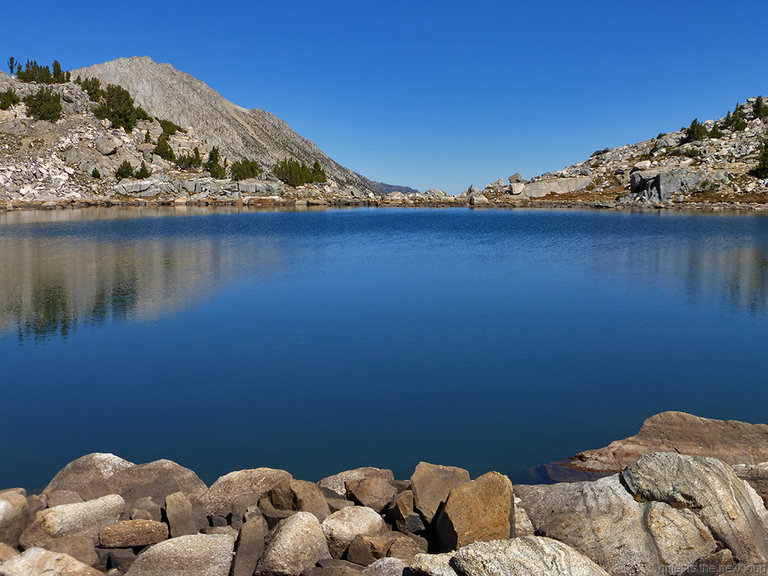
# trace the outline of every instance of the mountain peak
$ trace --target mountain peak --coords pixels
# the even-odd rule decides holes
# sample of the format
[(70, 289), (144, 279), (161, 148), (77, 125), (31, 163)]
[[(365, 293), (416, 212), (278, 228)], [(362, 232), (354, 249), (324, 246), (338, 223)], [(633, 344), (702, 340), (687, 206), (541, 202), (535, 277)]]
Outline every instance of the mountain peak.
[(308, 164), (318, 161), (329, 177), (343, 185), (373, 191), (377, 190), (376, 186), (365, 178), (333, 161), (312, 142), (293, 131), (287, 123), (264, 110), (243, 108), (227, 100), (207, 84), (167, 63), (158, 63), (148, 56), (132, 56), (70, 71), (73, 78), (97, 78), (104, 84), (117, 84), (128, 90), (136, 102), (151, 115), (171, 121), (183, 127), (193, 127), (199, 137), (218, 147), (225, 156), (234, 159), (247, 158), (256, 160), (265, 166), (272, 166), (280, 160), (291, 157)]

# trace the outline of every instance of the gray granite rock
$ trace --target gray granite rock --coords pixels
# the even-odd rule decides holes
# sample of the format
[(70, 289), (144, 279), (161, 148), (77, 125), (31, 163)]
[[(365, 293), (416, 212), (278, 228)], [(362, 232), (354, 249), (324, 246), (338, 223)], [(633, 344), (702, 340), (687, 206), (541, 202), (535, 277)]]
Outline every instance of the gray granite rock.
[(407, 563), (399, 558), (391, 558), (382, 558), (369, 565), (362, 571), (365, 576), (403, 576), (404, 573), (407, 567)]
[(607, 572), (588, 558), (563, 543), (547, 538), (530, 536), (520, 538), (474, 543), (464, 547), (454, 555), (453, 562), (457, 569), (467, 576), (540, 576), (545, 574), (549, 576), (608, 576)]
[(154, 545), (144, 550), (138, 557), (125, 576), (229, 576), (233, 555), (234, 539), (227, 535), (210, 535), (200, 534), (177, 537)]
[(326, 539), (318, 519), (312, 514), (308, 512), (298, 512), (280, 523), (273, 534), (269, 543), (256, 569), (256, 574), (266, 576), (298, 576), (306, 569), (315, 565), (317, 561), (330, 555)]
[(382, 517), (372, 509), (365, 507), (354, 506), (344, 508), (330, 515), (321, 525), (329, 546), (330, 553), (333, 558), (341, 558), (354, 538), (360, 534), (373, 536), (382, 534), (388, 530)]
[(696, 457), (664, 452), (645, 455), (628, 465), (621, 473), (622, 481), (632, 495), (639, 499), (653, 501), (690, 509), (709, 529), (714, 537), (730, 549), (736, 561), (752, 564), (768, 563), (768, 531), (763, 521), (765, 509), (758, 497), (761, 512), (756, 505), (747, 483), (737, 477), (731, 468), (720, 460), (714, 458)]
[(667, 505), (655, 506), (651, 503), (638, 502), (621, 483), (618, 474), (590, 482), (581, 482), (534, 486), (516, 485), (515, 491), (532, 522), (537, 534), (556, 539), (572, 547), (614, 574), (641, 575), (656, 575), (666, 566), (688, 566), (714, 552), (717, 546), (711, 534), (691, 510), (680, 510)]

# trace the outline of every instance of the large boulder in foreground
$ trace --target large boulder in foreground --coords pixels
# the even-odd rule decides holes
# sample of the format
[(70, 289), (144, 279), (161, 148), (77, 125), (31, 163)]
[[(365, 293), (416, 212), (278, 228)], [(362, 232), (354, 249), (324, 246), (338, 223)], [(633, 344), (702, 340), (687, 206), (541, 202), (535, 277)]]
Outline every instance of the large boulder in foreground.
[(650, 575), (660, 574), (669, 566), (689, 566), (715, 552), (717, 545), (708, 530), (692, 511), (659, 503), (638, 502), (621, 483), (618, 474), (595, 481), (533, 486), (517, 485), (515, 489), (538, 534), (559, 540), (585, 555), (613, 574)]
[(57, 493), (68, 492), (78, 494), (84, 500), (90, 500), (111, 494), (120, 494), (127, 503), (127, 511), (131, 510), (137, 501), (148, 497), (161, 507), (168, 495), (178, 492), (197, 497), (203, 494), (207, 487), (193, 471), (169, 460), (159, 460), (144, 464), (137, 465), (122, 459), (112, 454), (94, 453), (82, 457), (68, 464), (60, 471), (43, 491), (43, 495), (50, 498)]
[(702, 418), (681, 412), (670, 411), (658, 414), (646, 420), (638, 433), (634, 436), (613, 442), (606, 447), (582, 452), (568, 462), (568, 466), (589, 472), (618, 473), (630, 463), (645, 454), (656, 452), (675, 452), (686, 455), (715, 457), (730, 465), (743, 464), (754, 465), (768, 461), (768, 425)]
[(506, 539), (514, 536), (514, 500), (512, 483), (507, 477), (497, 472), (489, 472), (470, 482), (462, 484), (451, 491), (446, 502), (435, 523), (435, 530), (440, 551), (456, 550), (473, 542)]
[(427, 524), (431, 523), (440, 506), (446, 501), (451, 490), (471, 480), (468, 470), (456, 467), (437, 465), (421, 461), (417, 466), (411, 478), (411, 483), (414, 500), (414, 507), (423, 517)]
[(86, 502), (63, 505), (43, 510), (37, 513), (34, 519), (21, 536), (20, 543), (23, 548), (43, 547), (52, 540), (64, 536), (81, 536), (91, 538), (96, 542), (100, 531), (105, 526), (118, 522), (124, 513), (125, 501), (118, 495), (114, 494)]
[(14, 489), (9, 489), (0, 491), (0, 542), (4, 543), (12, 547), (18, 546), (20, 536), (25, 528), (28, 520), (29, 512), (29, 507), (25, 490), (19, 488)]
[(256, 569), (256, 574), (266, 576), (298, 576), (305, 570), (314, 566), (318, 560), (329, 557), (330, 553), (327, 542), (319, 521), (314, 515), (308, 512), (298, 512), (278, 525)]
[(474, 543), (462, 548), (453, 556), (453, 562), (460, 572), (468, 576), (540, 576), (545, 574), (549, 576), (608, 576), (607, 572), (588, 558), (563, 543), (547, 538), (530, 536), (520, 538)]
[(768, 527), (764, 522), (767, 513), (760, 500), (745, 481), (738, 478), (729, 466), (714, 458), (684, 456), (676, 453), (655, 453), (643, 456), (628, 465), (621, 474), (622, 482), (633, 496), (638, 499), (663, 503), (692, 510), (709, 529), (714, 537), (728, 548), (738, 562), (750, 564), (763, 564), (768, 562)]
[(200, 534), (183, 536), (165, 541), (145, 549), (131, 566), (125, 576), (229, 576), (233, 556), (234, 540), (231, 536), (218, 534), (208, 535)]
[(356, 506), (344, 508), (330, 515), (321, 525), (324, 534), (328, 542), (330, 553), (333, 558), (341, 558), (356, 536), (360, 535), (373, 536), (381, 535), (388, 530), (382, 517), (371, 508)]
[(267, 468), (258, 468), (232, 472), (219, 478), (202, 496), (202, 500), (208, 513), (224, 517), (231, 513), (234, 500), (242, 496), (253, 496), (257, 499), (279, 485), (284, 484), (288, 485), (293, 478), (287, 471)]
[(40, 548), (30, 548), (22, 554), (11, 559), (0, 565), (0, 576), (103, 576), (105, 574), (71, 557), (66, 554), (48, 551)]

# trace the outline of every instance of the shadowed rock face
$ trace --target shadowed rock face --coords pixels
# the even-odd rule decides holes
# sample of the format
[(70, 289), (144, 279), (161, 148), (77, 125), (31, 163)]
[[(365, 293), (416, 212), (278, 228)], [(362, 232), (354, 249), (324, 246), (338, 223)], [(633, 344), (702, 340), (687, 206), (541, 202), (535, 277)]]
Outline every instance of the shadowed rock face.
[(591, 472), (617, 473), (642, 455), (657, 452), (674, 452), (687, 455), (715, 457), (728, 464), (757, 464), (768, 461), (768, 426), (763, 424), (752, 424), (736, 421), (726, 421), (703, 418), (680, 412), (669, 411), (658, 414), (646, 420), (638, 433), (634, 436), (613, 442), (606, 447), (583, 452), (567, 463), (570, 467)]
[(170, 120), (183, 127), (193, 127), (197, 136), (220, 148), (225, 156), (235, 159), (246, 157), (256, 160), (269, 168), (282, 158), (293, 157), (310, 165), (317, 159), (330, 178), (341, 184), (375, 192), (380, 190), (371, 181), (331, 160), (311, 141), (298, 135), (283, 121), (268, 112), (258, 109), (245, 109), (226, 100), (217, 92), (199, 80), (174, 68), (171, 64), (154, 62), (150, 57), (133, 57), (119, 59), (71, 71), (72, 78), (98, 78), (102, 84), (117, 84), (128, 90), (136, 102), (153, 116)]

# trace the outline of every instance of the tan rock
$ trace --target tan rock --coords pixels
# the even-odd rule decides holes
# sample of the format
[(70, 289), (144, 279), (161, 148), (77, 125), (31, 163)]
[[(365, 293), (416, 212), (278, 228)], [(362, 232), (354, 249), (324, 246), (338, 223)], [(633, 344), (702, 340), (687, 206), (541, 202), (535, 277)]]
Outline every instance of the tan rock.
[(424, 462), (420, 462), (417, 466), (411, 480), (415, 502), (415, 506), (428, 523), (432, 521), (440, 505), (446, 501), (451, 491), (462, 484), (470, 481), (469, 471), (458, 467), (436, 465)]
[(103, 527), (99, 534), (99, 541), (101, 546), (107, 548), (125, 548), (152, 545), (168, 539), (168, 526), (163, 523), (150, 520), (135, 519), (123, 521)]
[(45, 550), (33, 547), (27, 550), (22, 554), (3, 563), (0, 569), (1, 576), (104, 576), (103, 572), (97, 570), (65, 554)]
[(444, 508), (436, 520), (436, 531), (440, 549), (444, 551), (456, 550), (473, 542), (503, 539), (514, 536), (514, 501), (512, 484), (507, 477), (497, 472), (489, 472), (473, 481), (461, 485), (451, 491)]
[(346, 483), (347, 490), (349, 495), (362, 506), (366, 506), (373, 509), (379, 513), (393, 501), (396, 495), (396, 490), (388, 480), (380, 477), (373, 476), (357, 480), (351, 480)]
[(42, 547), (52, 540), (62, 536), (82, 536), (97, 539), (102, 527), (119, 521), (124, 509), (125, 503), (122, 497), (115, 494), (81, 503), (69, 504), (43, 510), (37, 513), (33, 521), (25, 530), (20, 539), (21, 547), (28, 548), (37, 546)]
[(289, 482), (293, 477), (286, 471), (267, 468), (258, 468), (232, 472), (220, 478), (203, 494), (202, 499), (208, 513), (226, 517), (231, 511), (233, 501), (239, 496), (253, 494), (260, 497), (282, 482)]
[(645, 421), (639, 432), (634, 436), (613, 442), (606, 447), (582, 452), (569, 461), (567, 465), (580, 470), (610, 473), (617, 473), (642, 455), (655, 452), (674, 452), (685, 455), (715, 457), (730, 465), (743, 464), (755, 465), (768, 461), (768, 425), (702, 418), (681, 412), (668, 411), (655, 415)]
[(350, 561), (360, 565), (367, 566), (379, 559), (386, 557), (390, 547), (395, 539), (395, 535), (391, 532), (380, 535), (374, 535), (374, 536), (362, 534), (356, 536), (351, 542), (347, 551), (347, 559)]

